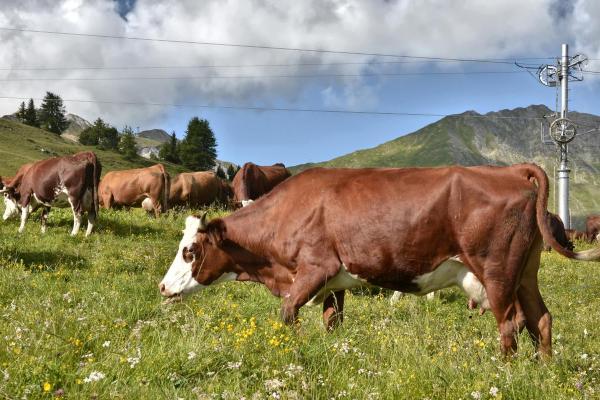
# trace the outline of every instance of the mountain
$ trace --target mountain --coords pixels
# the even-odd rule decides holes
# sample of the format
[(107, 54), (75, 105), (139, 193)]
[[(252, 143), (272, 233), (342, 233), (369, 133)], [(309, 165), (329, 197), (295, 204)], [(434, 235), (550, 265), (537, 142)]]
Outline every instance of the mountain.
[[(555, 145), (544, 145), (540, 139), (540, 119), (553, 112), (545, 105), (533, 105), (528, 107), (487, 113), (483, 115), (473, 111), (468, 111), (457, 116), (445, 117), (415, 132), (392, 140), (370, 149), (359, 150), (324, 162), (299, 165), (291, 168), (294, 173), (314, 166), (337, 167), (394, 167), (489, 164), (494, 165), (506, 165), (524, 162), (535, 162), (542, 166), (553, 181), (557, 157), (557, 149)], [(580, 124), (578, 137), (569, 145), (569, 153), (571, 173), (571, 208), (574, 219), (579, 225), (582, 215), (600, 212), (600, 131), (584, 133), (595, 127), (600, 127), (600, 117), (595, 115), (570, 112), (569, 118)], [(550, 198), (549, 210), (554, 210), (554, 198)]]
[(92, 123), (77, 115), (70, 113), (66, 115), (66, 118), (69, 123), (68, 127), (62, 135), (65, 138), (73, 141), (78, 143), (78, 139), (81, 132), (92, 125)]
[[(21, 165), (28, 162), (35, 161), (53, 156), (59, 156), (71, 154), (81, 151), (92, 150), (98, 155), (103, 167), (103, 173), (113, 170), (129, 169), (149, 166), (155, 164), (154, 161), (142, 159), (131, 161), (125, 160), (122, 155), (113, 151), (103, 151), (91, 146), (85, 146), (49, 132), (22, 124), (3, 117), (0, 121), (0, 176), (12, 176)], [(188, 171), (185, 167), (168, 163), (163, 163), (170, 174)]]
[(170, 139), (171, 135), (170, 135), (165, 131), (161, 129), (151, 129), (149, 130), (142, 131), (137, 134), (138, 139), (139, 138), (143, 138), (162, 143), (168, 142)]

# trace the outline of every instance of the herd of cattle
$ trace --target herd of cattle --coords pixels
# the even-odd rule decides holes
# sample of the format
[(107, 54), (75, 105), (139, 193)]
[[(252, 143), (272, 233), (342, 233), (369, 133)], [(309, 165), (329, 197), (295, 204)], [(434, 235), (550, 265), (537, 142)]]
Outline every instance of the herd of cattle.
[(148, 168), (108, 172), (101, 181), (101, 166), (94, 153), (85, 152), (24, 165), (13, 178), (0, 178), (0, 191), (4, 193), (7, 216), (20, 210), (22, 231), (33, 201), (42, 209), (42, 231), (52, 202), (61, 192), (66, 194), (74, 215), (73, 234), (77, 234), (83, 213), (88, 212), (87, 235), (91, 232), (100, 206), (105, 208), (140, 206), (157, 215), (176, 205), (197, 207), (217, 201), (243, 206), (225, 217), (206, 221), (206, 215), (187, 217), (182, 239), (175, 257), (159, 286), (160, 293), (170, 299), (176, 299), (213, 284), (232, 280), (262, 282), (274, 295), (282, 298), (281, 317), (287, 323), (296, 323), (299, 310), (304, 304), (323, 303), (323, 322), (329, 330), (342, 322), (345, 290), (365, 286), (374, 286), (420, 295), (456, 285), (468, 295), (470, 302), (492, 312), (498, 325), (502, 352), (509, 353), (516, 351), (518, 333), (526, 328), (540, 354), (551, 356), (551, 333), (552, 319), (539, 291), (537, 275), (543, 243), (563, 256), (581, 261), (600, 261), (600, 247), (575, 253), (572, 239), (596, 240), (600, 231), (600, 216), (587, 218), (587, 232), (567, 231), (559, 217), (547, 211), (549, 185), (546, 173), (535, 164), (523, 164), (506, 167), (376, 168), (362, 169), (312, 168), (292, 177), (282, 163), (263, 168), (247, 162), (236, 175), (231, 186), (210, 172), (183, 173), (172, 179), (160, 164)]
[(245, 205), (266, 193), (279, 183), (291, 175), (282, 163), (271, 166), (258, 166), (252, 163), (246, 163), (234, 177), (232, 184), (217, 177), (214, 172), (205, 171), (179, 174), (172, 179), (161, 163), (151, 167), (109, 172), (101, 179), (102, 165), (93, 152), (82, 152), (74, 155), (53, 158), (23, 165), (13, 177), (0, 177), (0, 193), (4, 194), (5, 209), (4, 220), (21, 213), (21, 222), (19, 233), (23, 231), (29, 214), (42, 207), (42, 231), (46, 232), (46, 222), (51, 205), (60, 194), (65, 194), (73, 212), (74, 222), (71, 234), (76, 235), (79, 230), (83, 214), (87, 211), (88, 221), (86, 236), (91, 233), (100, 207), (107, 208), (136, 207), (140, 206), (157, 216), (175, 206), (197, 208), (217, 202), (235, 207)]

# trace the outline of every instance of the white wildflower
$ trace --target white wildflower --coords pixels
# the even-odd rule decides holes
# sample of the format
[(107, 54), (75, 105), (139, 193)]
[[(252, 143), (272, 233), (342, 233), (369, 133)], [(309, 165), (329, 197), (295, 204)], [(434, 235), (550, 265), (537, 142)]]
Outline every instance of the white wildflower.
[(197, 354), (193, 351), (189, 351), (191, 352), (188, 352), (188, 360), (192, 360), (192, 359), (196, 358)]
[(481, 398), (481, 393), (478, 391), (475, 391), (471, 392), (471, 397), (476, 400), (482, 399)]
[(93, 353), (87, 353), (89, 354), (85, 354), (80, 357), (83, 359), (88, 359), (93, 357)]
[(127, 361), (130, 365), (130, 368), (134, 368), (140, 361), (140, 357), (129, 357), (128, 356)]
[(227, 364), (227, 368), (230, 369), (239, 369), (241, 367), (242, 363), (242, 361), (237, 361), (239, 362), (228, 362)]
[(105, 374), (99, 371), (92, 371), (88, 377), (84, 378), (84, 382), (87, 383), (89, 383), (99, 381), (105, 378)]
[(102, 346), (103, 348), (107, 348), (110, 347), (111, 341), (106, 341), (104, 342), (103, 342)]
[(587, 337), (588, 335), (589, 334), (587, 329), (584, 329), (583, 334), (584, 332), (584, 337)]
[(584, 360), (588, 358), (588, 354), (586, 353), (585, 353), (581, 355), (581, 359)]
[(492, 386), (489, 391), (489, 393), (492, 397), (496, 397), (498, 395), (499, 389), (497, 387), (493, 386)]
[(272, 392), (270, 397), (271, 397), (277, 400), (281, 399), (281, 395), (277, 392)]
[(265, 386), (268, 391), (274, 391), (284, 386), (285, 386), (285, 382), (275, 378), (276, 379), (267, 380), (264, 382)]

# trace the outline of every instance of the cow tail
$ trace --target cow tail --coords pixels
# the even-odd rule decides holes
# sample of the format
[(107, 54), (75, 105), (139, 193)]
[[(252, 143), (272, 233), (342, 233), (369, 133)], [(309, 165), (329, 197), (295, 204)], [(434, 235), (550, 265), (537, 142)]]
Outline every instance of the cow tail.
[(538, 186), (538, 190), (536, 204), (536, 220), (544, 241), (560, 254), (568, 258), (585, 261), (596, 261), (600, 260), (600, 247), (580, 252), (575, 252), (564, 247), (557, 241), (552, 232), (549, 222), (550, 217), (547, 211), (547, 205), (549, 194), (549, 182), (546, 173), (537, 165), (527, 165), (527, 179), (535, 178)]

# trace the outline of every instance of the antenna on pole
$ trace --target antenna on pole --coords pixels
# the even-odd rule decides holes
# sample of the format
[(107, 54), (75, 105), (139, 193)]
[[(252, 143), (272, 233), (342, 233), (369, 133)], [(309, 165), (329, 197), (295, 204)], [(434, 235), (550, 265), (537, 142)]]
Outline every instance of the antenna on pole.
[(559, 155), (559, 164), (557, 169), (558, 177), (558, 213), (563, 222), (566, 229), (570, 229), (569, 194), (569, 176), (570, 170), (568, 164), (568, 143), (575, 139), (577, 132), (577, 125), (568, 118), (568, 81), (583, 81), (582, 68), (587, 61), (587, 57), (579, 54), (569, 58), (567, 44), (562, 44), (561, 56), (554, 65), (542, 65), (537, 70), (537, 77), (544, 86), (560, 88), (560, 110), (556, 110), (555, 114), (543, 117), (553, 117), (552, 121), (548, 126), (546, 121), (541, 122), (541, 140), (543, 144), (553, 144), (557, 146)]

